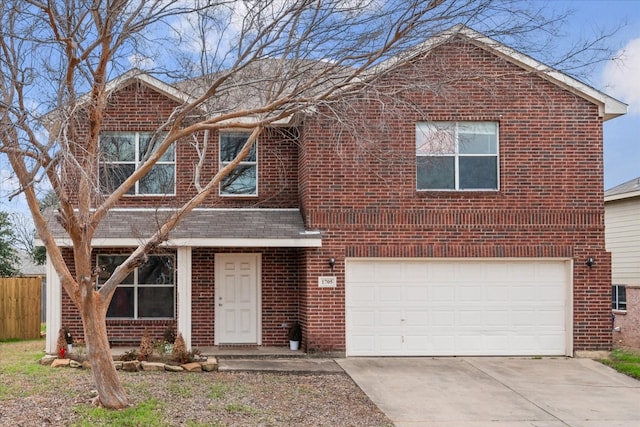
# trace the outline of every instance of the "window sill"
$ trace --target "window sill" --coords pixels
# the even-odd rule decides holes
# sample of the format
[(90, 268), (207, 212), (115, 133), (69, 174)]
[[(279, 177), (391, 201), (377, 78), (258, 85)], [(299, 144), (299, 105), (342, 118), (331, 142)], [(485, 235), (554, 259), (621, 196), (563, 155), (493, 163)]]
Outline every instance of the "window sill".
[(618, 310), (614, 309), (612, 310), (613, 314), (618, 315), (625, 315), (627, 314), (627, 310)]

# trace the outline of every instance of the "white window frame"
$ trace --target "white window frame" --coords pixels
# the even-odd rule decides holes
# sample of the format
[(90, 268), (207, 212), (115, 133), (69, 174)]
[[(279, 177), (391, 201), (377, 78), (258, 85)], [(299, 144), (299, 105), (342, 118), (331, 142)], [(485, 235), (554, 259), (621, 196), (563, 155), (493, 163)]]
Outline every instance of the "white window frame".
[[(133, 317), (107, 317), (107, 320), (127, 319), (134, 320), (172, 319), (175, 319), (177, 303), (176, 286), (177, 271), (176, 262), (176, 256), (172, 254), (155, 254), (149, 255), (149, 258), (156, 257), (171, 258), (173, 265), (173, 275), (171, 284), (154, 284), (146, 283), (142, 284), (138, 283), (139, 274), (139, 267), (136, 267), (131, 274), (133, 274), (133, 283), (119, 284), (118, 288), (123, 287), (132, 288), (133, 296)], [(139, 306), (138, 289), (147, 287), (148, 288), (164, 287), (173, 289), (173, 308), (171, 317), (139, 317)], [(127, 257), (131, 254), (123, 253), (100, 253), (96, 255), (96, 266), (100, 267), (100, 257)], [(96, 288), (100, 290), (101, 286), (98, 275), (96, 282)]]
[[(427, 121), (416, 123), (416, 139), (415, 186), (416, 190), (421, 192), (430, 191), (483, 192), (497, 192), (500, 188), (500, 135), (499, 122), (495, 121)], [(460, 188), (460, 158), (468, 158), (471, 157), (487, 157), (495, 158), (496, 166), (496, 188)], [(449, 157), (454, 159), (454, 188), (419, 188), (418, 165), (420, 158), (431, 158), (434, 157)], [(496, 140), (495, 153), (461, 153), (460, 146), (459, 129), (461, 125), (468, 125), (473, 123), (484, 124), (491, 124), (495, 125), (495, 136)], [(421, 128), (430, 126), (439, 125), (451, 125), (454, 129), (454, 151), (447, 153), (420, 153), (419, 141), (420, 139), (419, 135), (424, 132)]]
[[(259, 172), (258, 161), (259, 155), (258, 148), (258, 140), (255, 140), (253, 148), (255, 151), (255, 161), (242, 160), (236, 167), (247, 166), (255, 166), (255, 191), (251, 193), (238, 194), (234, 193), (227, 193), (223, 191), (223, 182), (226, 177), (222, 179), (219, 185), (219, 196), (224, 197), (258, 197), (259, 181)], [(230, 161), (223, 161), (222, 156), (222, 139), (223, 135), (245, 135), (249, 139), (251, 132), (236, 130), (224, 130), (219, 132), (218, 145), (218, 154), (220, 169), (230, 163)]]
[[(100, 160), (99, 174), (103, 173), (102, 165), (106, 165), (110, 164), (115, 165), (133, 165), (135, 171), (143, 164), (142, 154), (140, 148), (140, 135), (152, 135), (153, 132), (134, 131), (129, 132), (125, 131), (106, 131), (101, 133), (101, 137), (106, 134), (113, 135), (134, 135), (134, 147), (135, 153), (133, 161), (110, 161)], [(173, 185), (172, 192), (168, 193), (140, 193), (140, 182), (144, 177), (136, 181), (130, 190), (134, 193), (125, 193), (125, 196), (161, 197), (172, 196), (176, 195), (177, 178), (176, 171), (176, 164), (177, 164), (175, 143), (172, 145), (165, 154), (173, 150), (173, 161), (159, 159), (154, 165), (164, 165), (173, 166)], [(99, 177), (100, 186), (102, 181)]]
[[(615, 311), (627, 311), (626, 286), (625, 285), (612, 285), (612, 309)], [(625, 289), (624, 301), (620, 301), (620, 288)], [(620, 307), (624, 304), (624, 308)]]

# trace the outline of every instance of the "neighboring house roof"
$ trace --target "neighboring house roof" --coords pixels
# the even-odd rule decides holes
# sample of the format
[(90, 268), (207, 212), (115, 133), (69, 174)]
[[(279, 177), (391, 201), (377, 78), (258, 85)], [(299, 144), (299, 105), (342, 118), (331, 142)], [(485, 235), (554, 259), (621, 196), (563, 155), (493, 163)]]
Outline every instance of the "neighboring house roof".
[(20, 261), (19, 271), (21, 276), (29, 276), (27, 277), (36, 276), (40, 276), (44, 277), (46, 274), (46, 265), (39, 265), (33, 262), (32, 258), (29, 254), (23, 251), (17, 251), (17, 255)]
[[(234, 247), (321, 247), (321, 236), (319, 232), (306, 230), (299, 210), (295, 209), (195, 209), (170, 232), (166, 246)], [(114, 209), (109, 212), (95, 232), (93, 243), (93, 247), (128, 247), (137, 246), (142, 243), (145, 237), (149, 237), (173, 213), (172, 209)], [(46, 215), (56, 241), (59, 246), (72, 246), (71, 241), (55, 218), (55, 211), (49, 210)]]
[(618, 185), (609, 189), (605, 191), (605, 202), (623, 199), (627, 199), (636, 197), (640, 197), (640, 177), (638, 177)]

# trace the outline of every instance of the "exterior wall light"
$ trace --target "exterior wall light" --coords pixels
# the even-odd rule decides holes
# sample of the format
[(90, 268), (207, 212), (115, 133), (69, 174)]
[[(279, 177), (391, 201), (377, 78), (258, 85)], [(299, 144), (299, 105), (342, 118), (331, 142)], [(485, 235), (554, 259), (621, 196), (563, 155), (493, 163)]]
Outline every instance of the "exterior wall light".
[(588, 267), (590, 267), (591, 268), (594, 264), (595, 262), (593, 257), (588, 257), (585, 263)]
[(335, 258), (331, 257), (329, 260), (329, 265), (332, 271), (333, 271), (336, 261)]

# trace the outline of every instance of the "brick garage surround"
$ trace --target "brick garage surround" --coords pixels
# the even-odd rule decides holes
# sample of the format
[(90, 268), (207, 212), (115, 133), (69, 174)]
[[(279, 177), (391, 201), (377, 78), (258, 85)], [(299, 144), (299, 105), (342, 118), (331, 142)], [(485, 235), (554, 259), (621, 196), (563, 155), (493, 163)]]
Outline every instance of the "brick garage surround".
[[(363, 124), (364, 138), (349, 138), (349, 132), (323, 114), (306, 120), (299, 160), (301, 204), (307, 226), (323, 230), (323, 249), (308, 250), (307, 286), (301, 301), (309, 347), (321, 350), (344, 350), (344, 257), (477, 257), (482, 258), (537, 257), (573, 258), (573, 350), (604, 350), (611, 348), (610, 293), (610, 255), (605, 251), (604, 234), (602, 119), (594, 105), (471, 44), (462, 42), (440, 47), (405, 69), (390, 73), (378, 84), (400, 90), (394, 99), (379, 94), (344, 101), (346, 114), (351, 114), (354, 123)], [(415, 123), (426, 120), (461, 121), (495, 121), (499, 123), (499, 190), (468, 192), (415, 190)], [(317, 276), (326, 270), (329, 256), (337, 259), (338, 290), (317, 289)], [(591, 269), (584, 264), (589, 256), (597, 261)], [(442, 76), (447, 76), (449, 85), (442, 86)], [(331, 158), (331, 163), (316, 161)]]

